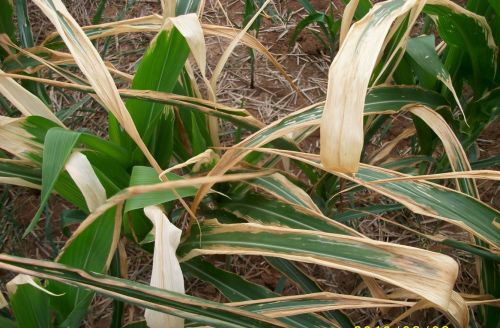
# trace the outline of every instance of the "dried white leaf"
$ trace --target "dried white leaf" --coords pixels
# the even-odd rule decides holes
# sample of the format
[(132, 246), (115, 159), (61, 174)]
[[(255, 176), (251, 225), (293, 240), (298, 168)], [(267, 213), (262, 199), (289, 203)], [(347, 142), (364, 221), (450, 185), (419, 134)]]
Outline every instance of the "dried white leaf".
[(65, 166), (67, 171), (82, 193), (86, 201), (88, 209), (92, 212), (106, 201), (106, 193), (104, 188), (99, 180), (86, 156), (79, 152), (74, 152)]
[[(180, 241), (182, 231), (170, 222), (167, 217), (158, 206), (149, 206), (143, 209), (145, 214), (153, 223), (155, 234), (155, 242), (152, 273), (150, 285), (156, 287), (180, 293), (185, 293), (183, 274), (178, 260), (176, 256), (176, 251)], [(184, 319), (174, 316), (152, 310), (146, 309), (145, 316), (148, 327), (153, 328), (177, 328), (184, 327)]]

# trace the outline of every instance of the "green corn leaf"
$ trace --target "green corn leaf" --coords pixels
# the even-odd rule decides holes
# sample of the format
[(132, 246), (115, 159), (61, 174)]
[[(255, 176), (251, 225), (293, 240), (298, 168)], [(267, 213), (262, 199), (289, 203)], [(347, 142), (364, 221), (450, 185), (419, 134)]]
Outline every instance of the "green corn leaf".
[[(206, 150), (211, 145), (211, 140), (206, 114), (198, 111), (193, 111), (189, 109), (189, 106), (178, 106), (179, 112), (179, 116), (181, 119), (183, 127), (191, 145), (191, 150), (192, 156), (199, 154)], [(176, 86), (174, 90), (175, 94), (187, 96), (194, 98), (195, 93), (193, 89), (191, 78), (185, 69), (184, 69), (181, 75), (181, 81)], [(179, 148), (186, 147), (181, 144), (176, 144), (176, 151), (179, 152)], [(181, 129), (177, 129), (179, 136), (182, 132)]]
[(189, 275), (200, 279), (211, 284), (215, 287), (231, 302), (237, 302), (265, 298), (269, 298), (279, 296), (279, 295), (260, 285), (248, 281), (233, 273), (216, 268), (214, 265), (199, 258), (195, 258), (181, 264), (182, 271)]
[[(189, 47), (185, 39), (175, 27), (170, 30), (164, 30), (159, 33), (145, 54), (140, 64), (132, 82), (132, 89), (171, 92), (176, 84), (180, 73), (182, 70), (189, 54)], [(164, 105), (136, 99), (129, 99), (126, 103), (127, 108), (130, 113), (140, 135), (144, 142), (148, 144), (151, 138), (159, 116), (164, 109)], [(129, 148), (133, 146), (133, 142), (124, 133), (121, 138), (129, 141), (124, 143)]]
[(450, 2), (440, 4), (431, 4), (424, 7), (424, 12), (434, 18), (440, 37), (448, 44), (463, 50), (467, 53), (469, 62), (472, 72), (473, 81), (472, 86), (476, 91), (484, 90), (484, 85), (488, 85), (494, 79), (496, 70), (498, 50), (493, 38), (491, 30), (484, 18), (466, 10)]
[[(142, 208), (153, 205), (156, 205), (178, 199), (172, 190), (165, 190), (164, 191), (145, 193), (134, 197), (128, 200), (125, 205), (124, 212), (126, 213), (133, 210)], [(149, 185), (159, 183), (161, 182), (155, 170), (149, 167), (135, 166), (133, 169), (130, 182), (130, 186)], [(175, 191), (182, 197), (187, 197), (192, 196), (196, 193), (197, 189), (193, 187), (186, 187), (184, 188), (180, 188)], [(172, 173), (166, 175), (169, 180), (178, 180), (182, 178)]]
[(312, 24), (316, 23), (325, 25), (330, 27), (334, 25), (332, 18), (326, 14), (318, 12), (313, 12), (315, 13), (310, 14), (299, 22), (293, 32), (289, 42), (291, 46), (296, 43), (297, 38), (302, 31), (307, 27)]
[(16, 322), (1, 315), (0, 316), (0, 326), (6, 328), (19, 328)]
[(174, 134), (177, 129), (175, 129), (175, 111), (171, 108), (166, 107), (164, 111), (160, 116), (158, 120), (158, 123), (155, 128), (156, 130), (153, 134), (151, 142), (151, 150), (153, 155), (157, 161), (160, 167), (169, 167), (171, 158), (174, 150), (175, 140)]
[[(433, 35), (426, 36), (421, 36), (416, 38), (412, 38), (408, 41), (406, 50), (410, 57), (415, 61), (419, 68), (429, 74), (432, 78), (436, 78), (442, 82), (453, 94), (458, 105), (460, 106), (459, 100), (454, 88), (453, 85), (450, 74), (446, 69), (435, 51), (435, 39)], [(434, 81), (426, 82), (432, 87)]]
[(416, 65), (420, 70), (424, 71), (430, 76), (432, 80), (423, 85), (432, 89), (433, 83), (438, 78), (444, 83), (450, 81), (450, 74), (445, 68), (435, 50), (435, 37), (432, 35), (423, 35), (418, 37), (409, 39), (407, 43), (406, 50), (407, 53), (410, 57), (417, 65)]
[[(369, 11), (372, 7), (372, 4), (370, 0), (360, 0), (357, 7), (354, 17), (358, 20), (364, 17)], [(342, 0), (343, 3), (347, 5), (351, 0)]]
[(49, 298), (48, 294), (28, 284), (22, 284), (17, 286), (16, 291), (13, 295), (10, 296), (10, 304), (15, 315), (16, 319), (16, 327), (21, 328), (48, 328), (53, 326), (50, 320)]
[[(240, 254), (272, 256), (309, 263), (314, 263), (352, 271), (389, 282), (416, 293), (424, 298), (447, 307), (449, 296), (455, 280), (458, 268), (455, 262), (447, 256), (422, 250), (417, 248), (408, 248), (393, 244), (371, 241), (365, 238), (359, 238), (314, 231), (299, 230), (287, 228), (266, 226), (254, 224), (235, 224), (223, 225), (214, 220), (208, 220), (198, 225), (193, 225), (189, 237), (182, 242), (177, 251), (181, 261), (185, 261), (196, 256), (207, 254)], [(419, 285), (415, 285), (413, 280), (415, 276), (419, 276)], [(436, 279), (444, 283), (436, 288)]]
[(288, 227), (298, 229), (312, 230), (336, 233), (346, 233), (348, 228), (337, 224), (330, 219), (303, 208), (295, 207), (291, 205), (256, 194), (249, 193), (240, 199), (232, 199), (228, 201), (221, 200), (218, 204), (219, 208), (231, 212), (237, 216), (249, 222), (257, 223), (267, 225)]
[(80, 133), (75, 132), (56, 127), (49, 130), (46, 134), (43, 152), (42, 173), (42, 181), (41, 204), (30, 224), (24, 233), (24, 236), (31, 232), (38, 222), (57, 180), (63, 170), (64, 166), (77, 142), (80, 135)]
[(55, 280), (65, 283), (87, 288), (116, 299), (122, 300), (128, 303), (185, 318), (204, 324), (216, 327), (238, 328), (245, 327), (249, 328), (260, 327), (264, 328), (279, 327), (286, 327), (279, 321), (243, 310), (195, 297), (168, 291), (132, 281), (90, 272), (51, 262), (22, 258), (1, 254), (0, 259), (0, 268), (7, 268), (11, 271), (22, 271), (32, 276), (36, 276), (46, 279)]
[[(156, 192), (144, 193), (131, 198), (126, 201), (124, 209), (124, 213), (130, 217), (124, 221), (124, 231), (127, 236), (137, 238), (139, 241), (148, 242), (143, 240), (151, 230), (152, 226), (150, 220), (145, 217), (143, 211), (138, 210), (145, 207), (170, 202), (177, 199), (175, 193), (171, 190), (165, 190)], [(135, 166), (132, 171), (129, 186), (149, 185), (161, 182), (155, 170), (151, 167)], [(181, 197), (189, 197), (194, 195), (197, 189), (192, 187), (178, 188), (176, 191)], [(178, 180), (183, 178), (169, 172), (166, 176), (169, 180)]]
[[(116, 209), (111, 209), (101, 216), (84, 230), (67, 242), (62, 252), (58, 257), (57, 262), (77, 268), (93, 272), (104, 273), (108, 266), (119, 236), (120, 228), (120, 221), (117, 221), (116, 214)], [(93, 292), (87, 289), (70, 286), (59, 282), (51, 281), (47, 288), (56, 294), (61, 294), (61, 296), (55, 296), (51, 297), (51, 306), (57, 310), (61, 322), (66, 320), (71, 316), (72, 327), (78, 327), (85, 314), (88, 307), (92, 299)]]
[(12, 160), (8, 161), (7, 160), (0, 162), (0, 177), (7, 177), (18, 178), (23, 180), (34, 184), (41, 185), (41, 170), (37, 168), (34, 168), (30, 166), (23, 165)]

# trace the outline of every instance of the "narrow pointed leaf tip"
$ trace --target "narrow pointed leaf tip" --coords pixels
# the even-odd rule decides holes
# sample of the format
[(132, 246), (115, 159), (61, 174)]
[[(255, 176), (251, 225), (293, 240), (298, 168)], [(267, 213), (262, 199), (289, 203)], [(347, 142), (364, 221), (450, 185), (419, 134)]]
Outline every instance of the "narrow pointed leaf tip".
[(11, 296), (15, 294), (19, 285), (28, 284), (52, 296), (60, 296), (60, 295), (52, 293), (38, 284), (34, 279), (34, 278), (28, 275), (24, 274), (19, 274), (16, 276), (6, 284), (6, 288), (9, 295)]
[[(156, 287), (180, 293), (185, 293), (183, 276), (181, 268), (176, 256), (176, 251), (179, 244), (182, 231), (170, 222), (167, 217), (158, 206), (149, 206), (144, 208), (144, 214), (154, 223), (155, 237), (155, 243), (153, 259), (153, 266), (150, 286)], [(145, 316), (148, 327), (153, 328), (180, 328), (184, 327), (184, 319), (164, 313), (146, 309)]]
[(326, 169), (346, 173), (354, 173), (358, 171), (364, 139), (363, 128), (363, 114), (365, 102), (365, 97), (370, 79), (386, 37), (393, 23), (396, 19), (414, 8), (419, 2), (415, 0), (394, 0), (376, 4), (373, 8), (363, 19), (352, 25), (342, 45), (329, 70), (327, 96), (321, 123), (321, 134), (320, 138), (321, 146), (321, 162)]

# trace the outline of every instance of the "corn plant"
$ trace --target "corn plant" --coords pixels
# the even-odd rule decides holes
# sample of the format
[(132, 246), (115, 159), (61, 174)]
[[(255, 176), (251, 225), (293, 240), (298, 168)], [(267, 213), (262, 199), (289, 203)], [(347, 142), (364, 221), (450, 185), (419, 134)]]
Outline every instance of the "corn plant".
[[(455, 327), (496, 327), (499, 321), (498, 250), (500, 243), (499, 212), (480, 199), (475, 179), (500, 180), (498, 171), (472, 169), (473, 145), (480, 133), (495, 117), (499, 101), (498, 73), (499, 7), (496, 1), (468, 1), (465, 9), (447, 0), (388, 0), (360, 13), (357, 0), (350, 2), (343, 17), (338, 51), (330, 67), (326, 101), (306, 107), (268, 125), (246, 111), (217, 102), (217, 79), (238, 42), (263, 54), (293, 85), (293, 81), (266, 48), (247, 32), (271, 0), (267, 0), (241, 30), (199, 23), (204, 2), (162, 0), (162, 14), (83, 27), (79, 26), (60, 0), (33, 0), (56, 30), (35, 48), (22, 1), (16, 1), (16, 8), (4, 0), (0, 11), (1, 47), (0, 91), (6, 115), (0, 117), (1, 183), (40, 190), (40, 207), (25, 232), (27, 236), (39, 225), (49, 198), (55, 193), (72, 204), (81, 218), (53, 262), (0, 254), (0, 268), (19, 274), (7, 284), (9, 311), (0, 316), (2, 327), (79, 327), (96, 293), (115, 299), (111, 327), (123, 327), (123, 303), (146, 308), (145, 320), (127, 327), (354, 327), (344, 309), (371, 308), (403, 308), (402, 315), (392, 318), (397, 323), (418, 309), (433, 308), (443, 313)], [(415, 214), (415, 220), (427, 216), (467, 232), (469, 240), (458, 240), (444, 234), (431, 235), (415, 231), (419, 236), (476, 256), (481, 291), (479, 295), (463, 295), (454, 288), (460, 265), (449, 255), (416, 247), (369, 239), (352, 223), (364, 217), (398, 211), (404, 207)], [(288, 297), (211, 263), (212, 255), (261, 256), (303, 293)], [(397, 113), (412, 116), (415, 127), (408, 136), (418, 135), (414, 153), (403, 161), (387, 159), (391, 147), (368, 159), (364, 148), (390, 115)], [(83, 93), (108, 112), (108, 121), (101, 134), (70, 128), (72, 109), (54, 112), (45, 88)], [(123, 73), (104, 60), (92, 42), (120, 34), (152, 32), (156, 34), (133, 74)], [(366, 296), (336, 294), (324, 291), (299, 263), (319, 265), (360, 275)], [(121, 269), (125, 259), (122, 237), (153, 254), (151, 285), (131, 281)], [(230, 303), (220, 303), (185, 294), (184, 276), (195, 277), (217, 288)], [(212, 72), (208, 73), (204, 35), (216, 35), (230, 42)], [(229, 122), (249, 134), (235, 145), (220, 148), (219, 121)], [(435, 36), (410, 37), (410, 31), (422, 13), (431, 17), (441, 41), (436, 50)], [(320, 154), (303, 152), (299, 144), (320, 128)], [(354, 202), (360, 189), (381, 195), (366, 207)], [(337, 207), (339, 194), (354, 200), (345, 209)], [(291, 162), (292, 170), (280, 169), (283, 162)], [(466, 83), (473, 95), (462, 94)], [(17, 12), (18, 34), (12, 20)]]

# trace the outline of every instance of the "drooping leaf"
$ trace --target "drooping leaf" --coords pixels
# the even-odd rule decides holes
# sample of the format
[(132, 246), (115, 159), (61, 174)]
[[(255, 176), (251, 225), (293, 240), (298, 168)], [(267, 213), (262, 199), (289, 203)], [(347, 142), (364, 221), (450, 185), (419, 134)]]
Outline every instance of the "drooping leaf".
[[(144, 213), (153, 223), (155, 232), (155, 236), (153, 260), (153, 265), (151, 277), (151, 286), (183, 294), (185, 293), (183, 273), (176, 255), (176, 251), (180, 241), (182, 231), (170, 222), (168, 218), (158, 206), (149, 206), (144, 208)], [(174, 327), (184, 327), (184, 319), (179, 317), (166, 314), (159, 312), (146, 309), (145, 314), (146, 321), (151, 328)]]
[[(412, 291), (423, 298), (447, 308), (451, 291), (457, 275), (458, 266), (451, 258), (437, 253), (430, 252), (415, 248), (374, 241), (364, 238), (279, 227), (265, 226), (251, 223), (222, 225), (215, 220), (209, 220), (197, 225), (193, 225), (191, 233), (188, 238), (181, 243), (178, 253), (182, 261), (204, 254), (239, 254), (273, 256), (293, 260), (324, 265), (329, 267), (343, 269), (359, 273), (370, 277), (374, 277)], [(440, 281), (439, 290), (436, 286), (436, 281)], [(417, 278), (419, 283), (415, 284)]]
[(267, 317), (236, 308), (191, 296), (168, 291), (132, 281), (108, 276), (101, 274), (90, 272), (51, 262), (22, 258), (1, 254), (0, 259), (0, 267), (14, 271), (21, 272), (46, 279), (56, 280), (62, 283), (70, 283), (79, 287), (85, 287), (111, 297), (122, 300), (128, 303), (182, 317), (204, 324), (219, 327), (235, 328), (242, 327), (252, 328), (257, 327), (267, 328), (274, 327), (286, 327), (281, 322)]
[(342, 172), (356, 173), (358, 169), (363, 147), (363, 114), (367, 89), (380, 52), (383, 47), (385, 39), (394, 21), (411, 10), (418, 10), (417, 1), (392, 0), (376, 4), (366, 16), (352, 26), (332, 63), (329, 72), (327, 96), (322, 118), (320, 139), (321, 145), (320, 152), (323, 164), (326, 168)]
[(435, 50), (435, 39), (433, 35), (429, 35), (427, 36), (421, 36), (409, 39), (407, 44), (406, 51), (415, 62), (425, 71), (433, 77), (441, 81), (453, 94), (458, 106), (461, 108), (461, 105), (452, 83), (451, 77), (438, 56)]

